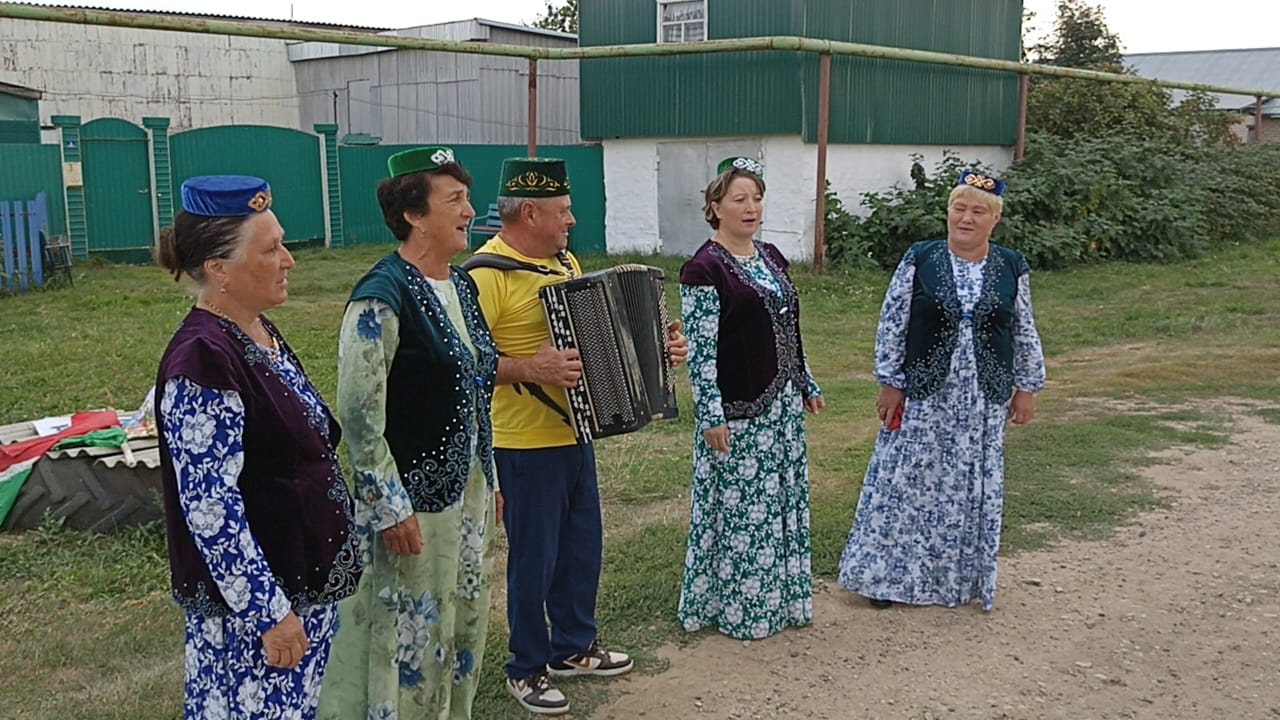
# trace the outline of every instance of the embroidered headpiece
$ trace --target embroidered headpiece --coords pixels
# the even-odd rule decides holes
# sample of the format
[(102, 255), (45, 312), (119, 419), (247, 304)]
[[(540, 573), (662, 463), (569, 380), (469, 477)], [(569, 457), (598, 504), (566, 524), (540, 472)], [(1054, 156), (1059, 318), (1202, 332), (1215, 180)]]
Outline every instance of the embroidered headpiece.
[(217, 175), (190, 178), (181, 184), (181, 201), (183, 210), (191, 214), (210, 217), (239, 217), (252, 215), (269, 209), (272, 204), (272, 196), (269, 184), (261, 178), (238, 175)]
[(444, 146), (428, 146), (404, 151), (394, 154), (388, 158), (387, 165), (391, 177), (398, 177), (418, 172), (428, 172), (437, 170), (444, 165), (457, 162), (452, 148)]
[(503, 161), (498, 196), (537, 198), (562, 196), (570, 194), (570, 184), (565, 161), (561, 159), (551, 158), (510, 158)]
[(762, 178), (764, 173), (764, 167), (759, 161), (753, 158), (742, 156), (734, 156), (722, 160), (717, 167), (717, 175), (723, 174), (733, 168), (748, 172)]
[(1002, 196), (1005, 191), (1006, 186), (1004, 182), (996, 178), (969, 170), (961, 172), (957, 185), (967, 185), (993, 194), (997, 196)]

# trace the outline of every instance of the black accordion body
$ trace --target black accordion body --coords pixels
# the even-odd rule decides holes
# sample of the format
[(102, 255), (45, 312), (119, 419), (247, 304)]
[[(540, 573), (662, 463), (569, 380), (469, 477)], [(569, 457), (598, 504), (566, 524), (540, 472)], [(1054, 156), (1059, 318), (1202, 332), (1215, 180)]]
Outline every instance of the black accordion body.
[(628, 433), (642, 428), (652, 420), (676, 418), (678, 414), (672, 366), (666, 347), (668, 316), (661, 269), (644, 265), (629, 264), (591, 273), (540, 289), (540, 297), (546, 314), (552, 342), (557, 349), (578, 349), (584, 369), (578, 385), (567, 390), (570, 420), (579, 441)]

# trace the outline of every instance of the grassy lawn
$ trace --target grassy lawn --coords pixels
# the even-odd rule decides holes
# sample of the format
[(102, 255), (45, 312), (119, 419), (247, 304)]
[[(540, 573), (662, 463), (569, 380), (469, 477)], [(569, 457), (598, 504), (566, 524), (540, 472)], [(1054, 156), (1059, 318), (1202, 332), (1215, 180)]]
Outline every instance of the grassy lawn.
[[(1050, 367), (1050, 383), (1040, 398), (1037, 422), (1008, 432), (1005, 553), (1039, 547), (1061, 538), (1099, 538), (1137, 512), (1163, 501), (1133, 473), (1150, 451), (1176, 444), (1222, 444), (1225, 396), (1275, 402), (1280, 394), (1280, 241), (1231, 249), (1198, 261), (1167, 266), (1102, 266), (1033, 276), (1035, 308)], [(169, 601), (163, 533), (152, 527), (99, 538), (48, 527), (26, 534), (0, 537), (0, 692), (4, 717), (157, 720), (181, 717), (181, 627), (179, 610)], [(78, 268), (75, 287), (0, 299), (0, 424), (99, 407), (135, 408), (151, 385), (160, 353), (191, 301), (189, 291), (152, 266)], [(665, 641), (686, 639), (673, 621), (684, 549), (692, 431), (687, 381), (682, 386), (682, 419), (599, 444), (600, 469), (607, 538), (599, 617), (608, 642), (637, 651), (642, 669), (655, 669), (654, 648)], [(888, 277), (878, 273), (830, 274), (816, 279), (799, 267), (806, 350), (830, 405), (810, 426), (814, 568), (819, 575), (832, 575), (849, 528), (875, 430), (870, 359), (879, 305)], [(300, 251), (287, 305), (271, 313), (327, 398), (335, 397), (337, 327), (348, 288), (389, 245), (336, 251)], [(477, 718), (530, 718), (505, 698), (500, 681), (506, 639), (503, 618), (495, 613)], [(578, 718), (592, 704), (593, 684), (568, 685)], [(644, 259), (668, 267), (674, 280), (677, 261)], [(1280, 422), (1280, 410), (1262, 411), (1272, 422)]]

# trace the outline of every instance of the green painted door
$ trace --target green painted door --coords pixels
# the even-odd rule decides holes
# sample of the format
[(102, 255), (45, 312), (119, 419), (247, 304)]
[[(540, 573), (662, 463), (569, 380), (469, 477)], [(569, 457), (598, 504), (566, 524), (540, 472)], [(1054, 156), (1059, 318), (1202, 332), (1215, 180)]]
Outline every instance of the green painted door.
[(87, 122), (81, 129), (81, 145), (87, 231), (89, 251), (118, 261), (135, 262), (148, 260), (155, 235), (147, 134), (143, 129), (125, 120), (106, 118)]

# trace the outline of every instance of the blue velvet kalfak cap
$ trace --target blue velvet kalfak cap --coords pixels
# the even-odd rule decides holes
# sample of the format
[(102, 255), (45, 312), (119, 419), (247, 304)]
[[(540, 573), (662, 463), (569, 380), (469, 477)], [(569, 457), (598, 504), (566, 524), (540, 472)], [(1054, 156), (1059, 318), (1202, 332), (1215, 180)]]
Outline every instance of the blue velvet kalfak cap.
[(997, 196), (1002, 196), (1006, 189), (1005, 183), (997, 178), (970, 170), (966, 170), (961, 173), (956, 185), (967, 185), (993, 194)]
[(272, 197), (269, 184), (261, 178), (237, 175), (218, 175), (189, 178), (181, 186), (182, 209), (191, 214), (210, 217), (241, 217), (263, 212), (271, 207)]

